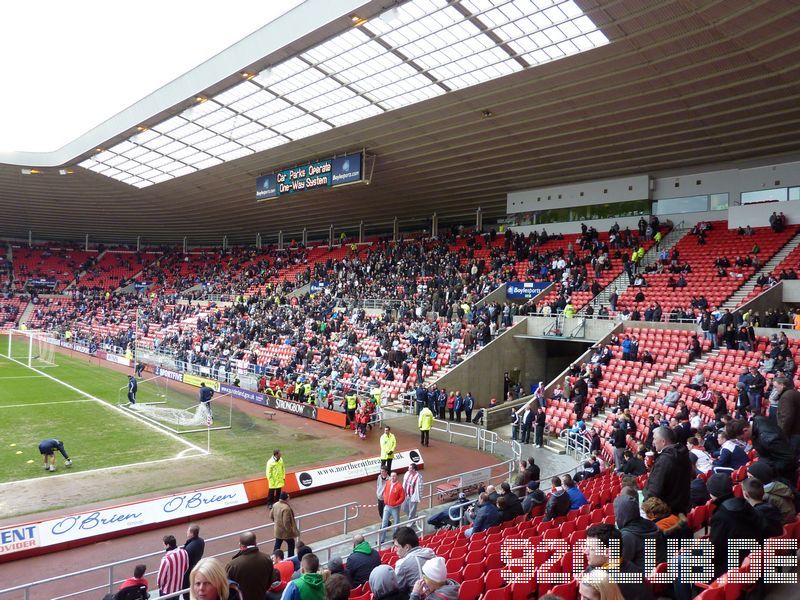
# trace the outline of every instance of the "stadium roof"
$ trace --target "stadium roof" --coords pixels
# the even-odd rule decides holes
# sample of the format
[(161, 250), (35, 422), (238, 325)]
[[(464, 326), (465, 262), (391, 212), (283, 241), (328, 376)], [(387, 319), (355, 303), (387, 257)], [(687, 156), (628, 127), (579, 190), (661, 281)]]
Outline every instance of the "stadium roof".
[[(87, 232), (95, 239), (130, 241), (138, 235), (151, 242), (178, 241), (185, 235), (193, 242), (253, 241), (255, 234), (341, 227), (423, 217), (466, 215), (480, 205), (490, 216), (504, 213), (506, 192), (541, 185), (786, 154), (798, 151), (798, 88), (800, 5), (791, 1), (703, 2), (628, 0), (409, 0), (387, 14), (394, 4), (388, 0), (308, 0), (295, 9), (51, 155), (0, 155), (1, 236), (79, 239)], [(375, 159), (371, 185), (301, 193), (255, 204), (255, 177), (275, 169), (362, 148)]]

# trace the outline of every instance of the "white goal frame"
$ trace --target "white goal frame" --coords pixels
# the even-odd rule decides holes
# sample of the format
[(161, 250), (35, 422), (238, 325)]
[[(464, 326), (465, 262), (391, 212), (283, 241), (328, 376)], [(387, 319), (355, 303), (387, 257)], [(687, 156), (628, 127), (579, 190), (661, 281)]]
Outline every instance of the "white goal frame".
[[(48, 332), (40, 330), (25, 330), (11, 329), (7, 331), (6, 355), (9, 359), (22, 361), (28, 367), (46, 368), (58, 366), (55, 361), (55, 345), (49, 341), (55, 338)], [(15, 336), (18, 338), (27, 338), (27, 355), (21, 360), (13, 354), (12, 347)], [(34, 359), (45, 364), (33, 364)]]

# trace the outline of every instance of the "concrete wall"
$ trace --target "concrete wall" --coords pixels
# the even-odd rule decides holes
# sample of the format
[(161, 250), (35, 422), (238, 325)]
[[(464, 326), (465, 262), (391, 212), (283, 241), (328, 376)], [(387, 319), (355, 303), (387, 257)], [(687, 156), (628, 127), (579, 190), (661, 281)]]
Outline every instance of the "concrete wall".
[(787, 217), (789, 224), (795, 224), (800, 222), (800, 201), (788, 201), (786, 202), (780, 202), (762, 203), (731, 207), (728, 212), (728, 216), (729, 228), (734, 228), (743, 227), (750, 225), (754, 227), (759, 226), (767, 226), (769, 217), (774, 212), (783, 212)]
[[(788, 283), (800, 284), (800, 280), (791, 282), (780, 282), (760, 295), (745, 304), (738, 310), (743, 313), (747, 311), (756, 311), (762, 315), (768, 310), (780, 305), (785, 301), (785, 293), (790, 287), (785, 285)], [(790, 294), (796, 293), (800, 295), (800, 285), (794, 285)], [(797, 300), (800, 301), (800, 296)]]
[(503, 389), (504, 373), (518, 370), (521, 383), (525, 385), (544, 376), (545, 363), (542, 355), (528, 340), (516, 338), (515, 335), (527, 333), (527, 321), (522, 319), (491, 342), (485, 347), (472, 355), (438, 380), (436, 384), (448, 390), (458, 390), (464, 393), (471, 392), (476, 400), (476, 407), (487, 407), (491, 398), (496, 398), (499, 402), (503, 397)]
[(787, 281), (780, 282), (778, 287), (782, 287), (782, 302), (787, 303), (800, 303), (800, 280), (785, 280)]
[(577, 183), (531, 189), (507, 194), (507, 213), (515, 213), (592, 205), (600, 203), (647, 199), (650, 195), (649, 184), (649, 178), (646, 174), (623, 178), (589, 181)]

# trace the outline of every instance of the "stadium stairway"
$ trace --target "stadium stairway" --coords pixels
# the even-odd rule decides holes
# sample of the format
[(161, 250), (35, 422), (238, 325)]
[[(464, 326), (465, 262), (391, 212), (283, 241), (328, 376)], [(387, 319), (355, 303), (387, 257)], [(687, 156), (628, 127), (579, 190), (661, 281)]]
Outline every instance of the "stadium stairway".
[(733, 311), (737, 308), (757, 295), (753, 293), (756, 288), (756, 282), (761, 275), (767, 275), (776, 271), (777, 267), (800, 245), (800, 232), (798, 232), (768, 261), (764, 264), (760, 270), (756, 272), (720, 306), (722, 310), (729, 309)]
[[(686, 234), (689, 230), (673, 228), (665, 235), (657, 249), (655, 245), (648, 249), (643, 258), (641, 264), (645, 266), (652, 264), (657, 261), (661, 250), (665, 249), (669, 252)], [(624, 271), (608, 284), (590, 303), (596, 310), (601, 306), (606, 306), (608, 309), (609, 299), (615, 288), (620, 297), (630, 286), (630, 281), (628, 276)], [(584, 314), (588, 304), (578, 310), (579, 314)]]
[(20, 316), (17, 323), (17, 328), (22, 327), (22, 325), (27, 323), (32, 313), (37, 306), (33, 303), (29, 302)]
[[(62, 292), (67, 292), (76, 287), (78, 283), (83, 277), (87, 275), (88, 270), (83, 270), (79, 272), (78, 276), (69, 283), (67, 285)], [(95, 265), (100, 263), (103, 257), (107, 254), (107, 250), (102, 250), (95, 259)]]

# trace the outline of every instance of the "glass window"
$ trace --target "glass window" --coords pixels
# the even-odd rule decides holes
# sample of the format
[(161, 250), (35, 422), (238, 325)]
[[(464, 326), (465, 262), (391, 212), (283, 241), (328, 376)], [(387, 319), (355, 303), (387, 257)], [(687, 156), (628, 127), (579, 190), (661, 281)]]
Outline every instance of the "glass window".
[(741, 204), (744, 205), (754, 203), (779, 202), (787, 201), (788, 197), (788, 188), (776, 188), (772, 189), (747, 192), (741, 193)]
[(620, 202), (602, 203), (538, 211), (534, 215), (535, 224), (559, 223), (573, 221), (584, 221), (646, 215), (650, 215), (650, 203), (648, 199)]
[(697, 196), (661, 199), (657, 201), (655, 211), (657, 215), (697, 212), (704, 212), (709, 210), (709, 198), (706, 194), (701, 196)]
[(790, 187), (788, 191), (788, 198), (790, 201), (795, 200), (800, 200), (800, 187)]
[(709, 196), (710, 200), (709, 206), (709, 210), (713, 211), (722, 210), (727, 210), (729, 206), (729, 193), (722, 193), (720, 194), (713, 194)]

